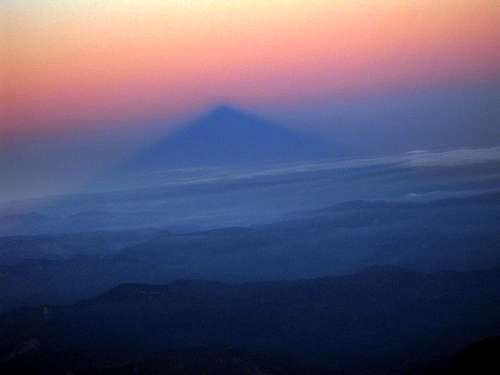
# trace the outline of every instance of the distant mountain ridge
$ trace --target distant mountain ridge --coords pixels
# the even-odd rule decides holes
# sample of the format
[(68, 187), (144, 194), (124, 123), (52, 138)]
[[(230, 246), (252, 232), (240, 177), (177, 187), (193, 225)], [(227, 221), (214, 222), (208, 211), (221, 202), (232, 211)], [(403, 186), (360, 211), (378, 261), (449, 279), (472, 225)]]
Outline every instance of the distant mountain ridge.
[(230, 166), (253, 165), (266, 162), (281, 162), (313, 159), (322, 157), (331, 156), (333, 151), (331, 146), (321, 140), (275, 124), (248, 112), (225, 105), (220, 105), (172, 134), (167, 136), (129, 161), (126, 169), (141, 171), (169, 167), (214, 166)]
[(88, 298), (125, 282), (164, 283), (178, 279), (206, 279), (224, 281), (251, 281), (306, 278), (350, 273), (376, 264), (399, 265), (422, 271), (457, 270), (478, 270), (500, 262), (499, 244), (500, 204), (499, 195), (481, 196), (429, 203), (400, 203), (390, 202), (342, 204), (323, 210), (308, 212), (260, 226), (246, 228), (228, 227), (214, 230), (186, 231), (145, 230), (80, 233), (23, 237), (0, 238), (0, 264), (5, 266), (0, 271), (0, 312), (16, 307), (44, 303), (72, 303), (79, 299)]

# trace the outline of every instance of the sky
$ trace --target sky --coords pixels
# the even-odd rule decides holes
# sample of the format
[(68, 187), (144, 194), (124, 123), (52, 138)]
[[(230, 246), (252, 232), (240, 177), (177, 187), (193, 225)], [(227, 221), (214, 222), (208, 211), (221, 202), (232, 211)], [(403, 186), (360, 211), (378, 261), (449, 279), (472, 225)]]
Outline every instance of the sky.
[(2, 76), (0, 135), (46, 132), (92, 127), (140, 126), (147, 119), (154, 117), (176, 119), (200, 111), (220, 101), (265, 111), (328, 98), (354, 98), (423, 86), (458, 85), (495, 80), (500, 77), (500, 3), (496, 0), (348, 0), (164, 0), (3, 0), (0, 4), (3, 29), (1, 57)]
[(155, 127), (168, 132), (215, 105), (225, 103), (258, 113), (280, 124), (327, 135), (343, 148), (356, 148), (357, 155), (405, 152), (428, 144), (476, 147), (500, 143), (500, 1), (493, 0), (176, 0), (0, 0), (0, 200), (6, 200), (79, 190), (156, 138)]

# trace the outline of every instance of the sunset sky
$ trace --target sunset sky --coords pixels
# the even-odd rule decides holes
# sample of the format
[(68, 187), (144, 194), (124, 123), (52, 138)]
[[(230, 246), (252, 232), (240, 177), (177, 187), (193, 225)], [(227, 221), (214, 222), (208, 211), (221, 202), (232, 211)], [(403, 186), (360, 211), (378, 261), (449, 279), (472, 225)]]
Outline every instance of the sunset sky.
[(348, 98), (415, 87), (463, 84), (494, 80), (500, 77), (500, 5), (499, 0), (408, 0), (337, 1), (333, 0), (107, 0), (7, 0), (0, 3), (3, 30), (1, 55), (2, 87), (0, 99), (4, 103), (0, 131), (18, 133), (93, 126), (118, 126), (124, 123), (140, 125), (142, 120), (153, 117), (175, 118), (199, 111), (219, 102), (228, 102), (250, 108), (264, 109), (328, 97)]

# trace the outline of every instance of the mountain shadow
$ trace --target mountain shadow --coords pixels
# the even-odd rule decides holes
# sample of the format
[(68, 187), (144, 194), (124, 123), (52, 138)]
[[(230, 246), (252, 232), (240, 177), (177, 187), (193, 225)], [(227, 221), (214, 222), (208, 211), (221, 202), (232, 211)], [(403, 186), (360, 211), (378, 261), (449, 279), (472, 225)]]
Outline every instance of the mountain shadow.
[(228, 106), (222, 105), (203, 115), (176, 132), (167, 136), (129, 161), (126, 167), (127, 171), (145, 171), (166, 168), (201, 166), (220, 166), (233, 167), (258, 165), (264, 163), (284, 162), (314, 159), (331, 156), (333, 152), (332, 146), (321, 140), (275, 124), (253, 114)]

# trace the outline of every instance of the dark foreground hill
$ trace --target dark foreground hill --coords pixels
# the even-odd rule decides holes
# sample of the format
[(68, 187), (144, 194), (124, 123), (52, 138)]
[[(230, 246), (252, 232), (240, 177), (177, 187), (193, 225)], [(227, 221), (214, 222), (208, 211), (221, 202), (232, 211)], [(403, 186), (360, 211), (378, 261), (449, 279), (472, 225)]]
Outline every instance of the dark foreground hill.
[(260, 375), (264, 374), (271, 375), (326, 375), (331, 373), (328, 369), (308, 364), (301, 363), (282, 357), (273, 357), (261, 353), (257, 354), (251, 354), (227, 348), (189, 348), (169, 351), (150, 355), (145, 359), (139, 359), (137, 353), (119, 351), (104, 353), (100, 355), (93, 352), (71, 351), (49, 352), (30, 352), (17, 359), (1, 365), (2, 374), (27, 374), (52, 375), (67, 374), (70, 368), (72, 374), (87, 375), (135, 375), (139, 374), (150, 375), (234, 375), (249, 374)]
[(21, 309), (0, 316), (0, 354), (5, 366), (25, 363), (24, 357), (36, 353), (54, 353), (75, 350), (89, 353), (95, 366), (103, 366), (102, 353), (134, 353), (134, 361), (144, 360), (157, 353), (193, 347), (220, 348), (228, 347), (242, 352), (265, 353), (276, 358), (289, 357), (299, 362), (312, 363), (345, 373), (403, 373), (420, 363), (446, 357), (470, 342), (500, 332), (500, 269), (462, 273), (458, 272), (420, 273), (392, 267), (376, 267), (350, 276), (293, 281), (234, 284), (203, 281), (182, 281), (164, 285), (124, 284), (96, 298), (65, 306), (45, 306)]
[(500, 374), (500, 363), (499, 359), (500, 353), (500, 336), (492, 336), (468, 345), (447, 359), (424, 367), (419, 373), (429, 375), (464, 375), (481, 373), (487, 375), (493, 375)]

